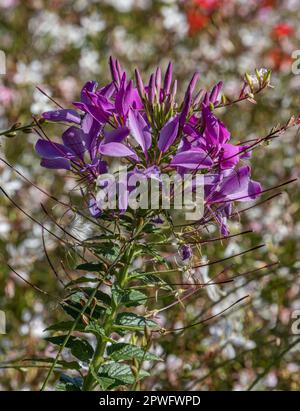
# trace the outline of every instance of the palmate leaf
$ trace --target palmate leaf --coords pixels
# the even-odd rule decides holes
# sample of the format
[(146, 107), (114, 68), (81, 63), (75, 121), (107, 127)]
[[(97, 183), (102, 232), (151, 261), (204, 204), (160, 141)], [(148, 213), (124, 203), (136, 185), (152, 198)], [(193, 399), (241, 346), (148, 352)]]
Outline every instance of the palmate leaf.
[[(81, 361), (88, 363), (89, 361), (92, 357), (94, 353), (94, 351), (92, 347), (87, 340), (78, 337), (70, 336), (66, 344), (66, 348), (70, 348), (72, 355), (73, 355)], [(51, 343), (56, 345), (60, 345), (63, 344), (66, 338), (66, 335), (60, 335), (62, 336), (49, 337), (45, 338), (45, 340)]]
[(123, 343), (114, 343), (107, 348), (107, 353), (111, 359), (115, 361), (130, 360), (134, 358), (138, 360), (153, 361), (158, 361), (159, 357), (151, 353), (145, 351), (141, 348), (131, 344)]
[[(98, 375), (100, 384), (105, 384), (106, 388), (102, 387), (104, 389), (110, 388), (111, 389), (118, 386), (122, 385), (133, 384), (136, 380), (129, 365), (116, 362), (112, 362), (104, 365), (100, 368)], [(139, 376), (138, 374), (137, 381), (138, 381), (150, 375), (145, 371), (140, 371)], [(108, 384), (111, 382), (110, 386)]]

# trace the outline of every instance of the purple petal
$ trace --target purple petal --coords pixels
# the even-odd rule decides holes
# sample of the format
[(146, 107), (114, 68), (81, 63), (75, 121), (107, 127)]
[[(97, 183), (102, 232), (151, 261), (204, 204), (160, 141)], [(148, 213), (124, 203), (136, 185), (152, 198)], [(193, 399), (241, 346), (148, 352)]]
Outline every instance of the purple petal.
[(98, 93), (102, 95), (106, 98), (109, 99), (114, 95), (116, 88), (115, 89), (115, 84), (112, 82), (99, 89)]
[(169, 94), (172, 81), (172, 73), (173, 67), (172, 69), (172, 64), (173, 63), (169, 62), (165, 75), (164, 80), (164, 90), (166, 95)]
[(222, 153), (221, 157), (220, 162), (221, 169), (233, 168), (239, 161), (239, 158), (240, 148), (241, 147), (230, 144), (224, 144), (222, 148)]
[(85, 138), (85, 143), (86, 147), (89, 151), (92, 160), (93, 159), (94, 159), (96, 155), (97, 143), (99, 134), (102, 127), (100, 123), (93, 118), (88, 112), (83, 118), (81, 127), (85, 135), (84, 140)]
[(212, 114), (211, 110), (207, 107), (203, 107), (202, 112), (202, 116), (205, 128), (205, 137), (207, 141), (208, 145), (214, 146), (217, 145), (222, 145), (226, 143), (230, 137), (230, 133), (222, 122)]
[(81, 91), (81, 102), (83, 102), (85, 104), (89, 104), (90, 102), (90, 100), (89, 93), (93, 93), (96, 90), (97, 84), (95, 81), (88, 81), (83, 87)]
[(148, 94), (148, 99), (151, 104), (155, 103), (154, 102), (155, 96), (155, 79), (153, 73), (150, 77), (148, 88), (147, 90)]
[(81, 118), (79, 114), (74, 110), (70, 109), (59, 109), (61, 110), (57, 110), (45, 112), (42, 115), (46, 120), (55, 122), (64, 121), (66, 122), (80, 124), (81, 122)]
[(53, 169), (64, 169), (68, 170), (71, 168), (70, 161), (64, 158), (57, 158), (51, 159), (43, 158), (41, 161), (41, 166), (46, 168)]
[(35, 148), (37, 152), (40, 156), (48, 159), (52, 159), (60, 157), (73, 156), (74, 152), (63, 145), (46, 140), (39, 139), (36, 144)]
[(135, 70), (135, 74), (137, 89), (138, 91), (140, 96), (143, 97), (145, 96), (145, 87), (142, 78), (138, 69)]
[(213, 163), (211, 159), (204, 150), (198, 149), (193, 149), (195, 150), (184, 151), (186, 152), (181, 152), (175, 155), (170, 164), (171, 166), (175, 166), (178, 167), (178, 166), (190, 169), (200, 169), (207, 168), (211, 167)]
[(195, 72), (189, 84), (188, 88), (191, 94), (194, 92), (196, 85), (199, 79), (199, 73), (197, 72)]
[(147, 150), (150, 148), (151, 144), (151, 134), (148, 125), (140, 113), (137, 111), (130, 110), (128, 114), (128, 126), (132, 135), (137, 142), (142, 148), (145, 155), (147, 156)]
[(118, 69), (117, 71), (116, 63), (110, 55), (109, 62), (109, 63), (111, 74), (112, 80), (116, 82), (117, 83), (119, 83), (120, 79)]
[(83, 159), (84, 152), (85, 152), (87, 148), (85, 142), (85, 138), (84, 134), (82, 130), (74, 126), (73, 126), (69, 128), (62, 134), (62, 138), (64, 145), (74, 152), (77, 156)]
[(73, 105), (83, 111), (90, 114), (93, 118), (101, 124), (103, 124), (108, 120), (109, 114), (103, 111), (101, 107), (95, 106), (91, 104), (86, 104), (78, 102), (74, 102)]
[(106, 143), (115, 142), (122, 142), (129, 134), (129, 129), (125, 126), (121, 127), (120, 127), (111, 131), (104, 131), (105, 140), (104, 138), (105, 145)]
[(98, 208), (96, 200), (93, 198), (92, 197), (89, 201), (89, 203), (88, 207), (91, 215), (96, 218), (100, 216), (102, 213), (102, 211)]
[(257, 197), (261, 193), (262, 189), (260, 183), (250, 180), (251, 170), (249, 166), (244, 166), (236, 170), (232, 170), (230, 174), (224, 178), (223, 182), (220, 185), (218, 192), (214, 193), (212, 197), (212, 201), (217, 202), (222, 201), (248, 201)]
[(161, 70), (159, 66), (156, 70), (155, 75), (155, 83), (156, 89), (159, 93), (161, 89)]
[(219, 95), (221, 89), (223, 85), (223, 82), (221, 81), (214, 86), (210, 94), (209, 99), (213, 104), (215, 104)]
[[(125, 114), (124, 106), (123, 105), (124, 101), (125, 89), (125, 85), (126, 77), (125, 72), (122, 77), (121, 82), (115, 97), (115, 107), (120, 116), (124, 116)], [(127, 116), (127, 111), (126, 114)]]
[(174, 142), (177, 136), (179, 127), (179, 116), (174, 116), (176, 117), (171, 118), (163, 127), (160, 132), (158, 142), (158, 146), (159, 150), (163, 153), (165, 153)]
[(243, 146), (239, 146), (240, 148), (240, 158), (244, 159), (248, 159), (251, 158), (252, 154), (252, 151), (250, 150), (249, 149), (250, 146), (249, 145), (245, 145)]
[(121, 143), (115, 142), (105, 144), (101, 144), (99, 148), (99, 152), (103, 155), (109, 156), (112, 157), (124, 157), (128, 156), (132, 157), (136, 160), (138, 158), (136, 154), (132, 149)]
[(183, 127), (185, 123), (191, 106), (192, 100), (192, 93), (189, 87), (187, 91), (188, 92), (186, 92), (182, 108), (179, 121), (180, 126)]

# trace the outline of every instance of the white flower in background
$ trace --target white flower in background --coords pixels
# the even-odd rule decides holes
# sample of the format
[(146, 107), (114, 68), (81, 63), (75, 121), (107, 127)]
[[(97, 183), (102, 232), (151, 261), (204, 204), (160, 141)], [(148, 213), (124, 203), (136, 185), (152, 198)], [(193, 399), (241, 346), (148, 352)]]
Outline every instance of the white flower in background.
[(183, 37), (187, 34), (188, 30), (188, 27), (186, 19), (184, 14), (180, 12), (179, 7), (175, 4), (172, 5), (163, 7), (161, 11), (164, 19), (163, 22), (164, 26), (167, 30), (171, 30), (175, 32), (179, 37)]
[(45, 66), (41, 61), (35, 60), (27, 64), (26, 64), (22, 62), (18, 62), (17, 64), (16, 73), (14, 77), (14, 80), (16, 84), (28, 84), (32, 83), (34, 84), (41, 83), (43, 80), (43, 76), (45, 68)]
[(106, 4), (113, 7), (120, 12), (130, 12), (134, 7), (144, 9), (146, 9), (151, 6), (151, 0), (121, 0), (123, 1), (117, 0), (104, 0)]
[[(44, 49), (46, 48), (58, 52), (64, 49), (68, 46), (72, 46), (78, 48), (82, 47), (85, 41), (85, 36), (91, 33), (91, 28), (87, 28), (88, 21), (84, 19), (85, 28), (74, 24), (67, 24), (62, 21), (57, 14), (47, 11), (42, 11), (30, 18), (29, 25), (29, 29), (35, 41), (35, 47)], [(103, 30), (103, 22), (95, 22), (95, 17), (94, 15), (91, 27), (94, 29), (101, 26)]]
[(59, 17), (57, 14), (49, 11), (43, 10), (33, 16), (29, 21), (28, 27), (33, 36), (36, 37), (41, 36), (39, 37), (51, 36), (55, 38), (57, 37), (60, 31), (60, 27), (61, 25)]
[(86, 76), (86, 72), (99, 75), (100, 73), (99, 54), (97, 51), (90, 49), (82, 49), (81, 52), (81, 56), (79, 61), (79, 65), (81, 70)]
[(22, 183), (20, 179), (16, 178), (16, 176), (12, 170), (4, 165), (5, 164), (1, 162), (0, 167), (0, 184), (5, 190), (9, 195), (12, 195), (22, 187)]
[(6, 239), (9, 237), (9, 234), (11, 230), (11, 225), (8, 219), (2, 215), (0, 213), (0, 238), (5, 240)]
[[(53, 102), (37, 89), (34, 89), (33, 94), (33, 103), (32, 103), (30, 108), (32, 113), (35, 114), (40, 114), (41, 112), (53, 110)], [(46, 92), (50, 97), (51, 95), (51, 90), (41, 87), (42, 90)]]
[(105, 21), (104, 21), (99, 13), (94, 12), (91, 15), (82, 17), (80, 20), (80, 22), (82, 26), (85, 31), (85, 34), (89, 34), (91, 35), (99, 33), (105, 29), (106, 25)]
[(74, 77), (69, 76), (65, 78), (64, 78), (58, 82), (58, 86), (62, 94), (66, 101), (71, 101), (75, 100), (75, 96), (77, 92), (77, 82)]
[(119, 11), (122, 12), (128, 12), (133, 8), (135, 1), (136, 0), (121, 0), (123, 1), (117, 0), (104, 0), (106, 4), (115, 8)]
[[(211, 300), (215, 302), (219, 300), (220, 298), (221, 297), (225, 295), (224, 291), (221, 290), (220, 286), (216, 285), (208, 285), (204, 288), (208, 296)], [(195, 277), (200, 277), (202, 283), (207, 284), (209, 284), (209, 282), (215, 282), (209, 276), (209, 266), (203, 266), (205, 267), (197, 268), (195, 271)]]

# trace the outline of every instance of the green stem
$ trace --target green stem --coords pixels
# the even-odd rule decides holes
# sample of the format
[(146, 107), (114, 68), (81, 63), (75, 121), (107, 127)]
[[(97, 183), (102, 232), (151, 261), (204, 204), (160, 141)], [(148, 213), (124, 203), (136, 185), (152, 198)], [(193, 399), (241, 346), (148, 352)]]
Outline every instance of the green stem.
[(14, 128), (13, 127), (9, 129), (2, 131), (0, 131), (0, 136), (4, 135), (5, 136), (11, 133), (28, 129), (29, 129), (35, 124), (32, 122), (29, 124), (25, 125)]
[[(95, 381), (94, 374), (98, 373), (100, 367), (104, 360), (104, 355), (107, 343), (106, 339), (99, 337), (97, 341), (97, 345), (94, 354), (93, 358), (90, 365), (88, 373), (85, 378), (83, 385), (83, 391), (89, 391), (94, 389), (97, 384), (97, 381)], [(128, 280), (128, 271), (134, 257), (134, 246), (135, 245), (131, 244), (125, 253), (123, 259), (124, 265), (116, 277), (116, 281), (121, 288), (125, 287)], [(110, 314), (107, 317), (104, 327), (105, 335), (109, 336), (113, 330), (114, 321), (120, 305), (116, 304), (112, 309)]]

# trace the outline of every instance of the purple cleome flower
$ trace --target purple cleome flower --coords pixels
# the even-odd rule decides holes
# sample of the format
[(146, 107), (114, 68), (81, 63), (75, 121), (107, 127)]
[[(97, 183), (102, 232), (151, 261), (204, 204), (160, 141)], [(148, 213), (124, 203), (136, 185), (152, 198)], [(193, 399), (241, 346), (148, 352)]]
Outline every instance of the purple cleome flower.
[[(82, 89), (80, 101), (72, 103), (76, 109), (61, 109), (44, 113), (43, 118), (50, 122), (67, 123), (71, 125), (62, 133), (62, 143), (39, 139), (36, 145), (36, 150), (41, 157), (41, 165), (48, 168), (71, 170), (80, 180), (95, 181), (99, 175), (107, 172), (110, 157), (119, 157), (128, 163), (130, 174), (142, 174), (147, 178), (153, 178), (153, 169), (158, 179), (162, 170), (175, 170), (181, 173), (194, 173), (199, 172), (205, 174), (205, 206), (219, 223), (223, 234), (229, 234), (226, 221), (231, 212), (231, 202), (253, 200), (262, 192), (260, 184), (251, 180), (251, 168), (246, 165), (240, 165), (241, 161), (249, 158), (251, 154), (246, 146), (229, 143), (231, 135), (224, 124), (216, 116), (212, 107), (218, 104), (222, 83), (217, 83), (209, 93), (204, 90), (195, 91), (199, 77), (196, 72), (188, 85), (182, 104), (176, 101), (177, 80), (173, 80), (172, 63), (169, 64), (163, 79), (159, 67), (151, 76), (146, 86), (138, 70), (135, 71), (135, 84), (127, 78), (118, 61), (111, 58), (109, 63), (113, 81), (101, 88), (93, 81), (87, 82)], [(94, 217), (98, 217), (102, 214), (95, 200), (94, 193), (90, 192), (89, 210)], [(127, 199), (124, 199), (124, 210), (127, 206)]]

